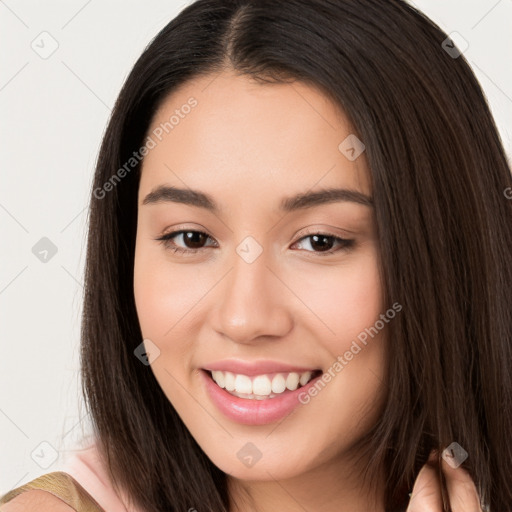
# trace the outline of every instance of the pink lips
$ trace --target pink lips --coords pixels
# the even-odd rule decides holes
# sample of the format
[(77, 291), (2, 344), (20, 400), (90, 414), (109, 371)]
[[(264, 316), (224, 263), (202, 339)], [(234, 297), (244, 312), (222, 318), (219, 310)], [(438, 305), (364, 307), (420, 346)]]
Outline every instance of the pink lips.
[[(305, 385), (293, 391), (287, 390), (277, 397), (260, 400), (239, 398), (220, 387), (214, 382), (209, 371), (203, 369), (200, 373), (207, 393), (214, 404), (226, 417), (238, 423), (249, 425), (264, 425), (278, 421), (291, 414), (294, 409), (301, 404), (298, 397), (302, 393), (307, 393), (308, 389), (315, 384), (322, 374), (314, 378)], [(218, 370), (229, 371), (250, 376), (278, 372), (286, 373), (294, 371), (301, 373), (307, 371), (316, 371), (308, 368), (302, 368), (271, 362), (264, 362), (253, 364), (231, 360), (208, 365), (207, 370)]]

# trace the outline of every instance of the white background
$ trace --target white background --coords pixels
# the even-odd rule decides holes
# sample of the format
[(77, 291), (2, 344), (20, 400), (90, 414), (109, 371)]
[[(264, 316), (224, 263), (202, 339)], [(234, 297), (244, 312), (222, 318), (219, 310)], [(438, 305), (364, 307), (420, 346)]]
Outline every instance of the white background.
[[(110, 112), (123, 81), (145, 46), (187, 3), (169, 0), (137, 1), (62, 0), (39, 3), (26, 1), (0, 0), (0, 110), (2, 147), (0, 201), (0, 224), (3, 252), (0, 275), (0, 494), (48, 472), (57, 470), (66, 449), (72, 448), (90, 429), (80, 404), (78, 364), (79, 335), (88, 198), (98, 149)], [(470, 43), (465, 55), (485, 91), (510, 159), (512, 152), (512, 71), (510, 51), (512, 47), (512, 0), (417, 0), (413, 3), (448, 33), (456, 30)], [(32, 247), (43, 237), (49, 238), (58, 249), (55, 255), (44, 264), (32, 252)], [(45, 60), (30, 47), (38, 44), (45, 30), (58, 42), (58, 49)], [(39, 466), (50, 460), (54, 448), (59, 458), (47, 468)], [(52, 40), (46, 39), (45, 47), (49, 49)]]

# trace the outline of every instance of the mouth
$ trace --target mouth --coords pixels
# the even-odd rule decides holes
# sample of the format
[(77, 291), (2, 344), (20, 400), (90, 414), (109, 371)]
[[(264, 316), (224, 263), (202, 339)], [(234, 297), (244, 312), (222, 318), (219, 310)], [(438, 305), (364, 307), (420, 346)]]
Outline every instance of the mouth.
[(201, 369), (199, 373), (204, 387), (204, 391), (218, 411), (230, 420), (242, 425), (261, 426), (277, 422), (283, 420), (302, 404), (309, 403), (302, 400), (302, 395), (307, 395), (310, 387), (314, 387), (323, 374), (322, 370), (312, 370), (297, 372), (282, 372), (249, 376), (225, 371)]
[(232, 396), (248, 400), (265, 400), (277, 398), (306, 386), (308, 383), (322, 374), (322, 370), (318, 369), (301, 372), (276, 372), (250, 376), (243, 374), (237, 374), (232, 372), (219, 370), (207, 370), (203, 370), (218, 387), (224, 390)]

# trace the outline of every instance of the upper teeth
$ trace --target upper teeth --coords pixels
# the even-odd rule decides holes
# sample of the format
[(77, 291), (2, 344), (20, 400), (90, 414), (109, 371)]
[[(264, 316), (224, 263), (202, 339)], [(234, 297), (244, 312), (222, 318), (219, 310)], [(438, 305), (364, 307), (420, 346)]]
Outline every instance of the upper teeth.
[(313, 371), (307, 371), (300, 374), (295, 372), (285, 373), (276, 373), (273, 377), (265, 374), (251, 377), (241, 374), (234, 374), (226, 371), (212, 371), (212, 378), (221, 388), (225, 388), (226, 390), (249, 395), (253, 394), (257, 396), (271, 396), (271, 392), (277, 394), (282, 393), (287, 389), (292, 390), (304, 385), (312, 378)]

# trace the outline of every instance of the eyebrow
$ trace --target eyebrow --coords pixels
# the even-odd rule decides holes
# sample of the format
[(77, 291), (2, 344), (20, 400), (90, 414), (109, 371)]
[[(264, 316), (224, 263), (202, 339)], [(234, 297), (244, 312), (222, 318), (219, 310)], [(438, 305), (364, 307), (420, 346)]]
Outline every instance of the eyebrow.
[[(330, 188), (321, 191), (300, 193), (290, 197), (285, 198), (281, 201), (280, 208), (283, 212), (288, 212), (315, 207), (321, 205), (336, 202), (352, 202), (366, 206), (373, 207), (373, 199), (369, 196), (357, 191), (340, 188)], [(206, 209), (219, 215), (220, 208), (211, 196), (202, 192), (190, 189), (182, 189), (170, 186), (160, 185), (148, 194), (144, 199), (142, 205), (169, 202), (181, 203)]]

